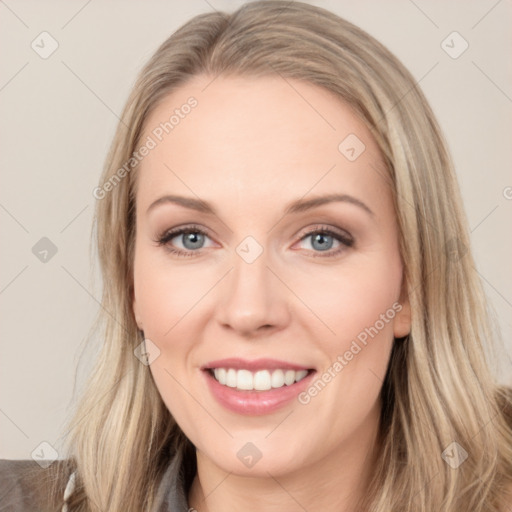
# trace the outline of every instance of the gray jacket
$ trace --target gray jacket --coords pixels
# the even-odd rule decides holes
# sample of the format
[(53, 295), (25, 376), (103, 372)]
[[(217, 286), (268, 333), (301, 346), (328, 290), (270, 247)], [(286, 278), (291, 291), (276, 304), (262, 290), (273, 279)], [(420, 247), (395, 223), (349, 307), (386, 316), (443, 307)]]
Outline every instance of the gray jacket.
[[(12, 460), (0, 459), (0, 512), (37, 512), (41, 510), (41, 504), (45, 498), (44, 494), (45, 490), (34, 487), (27, 478), (27, 471), (46, 471), (32, 460)], [(153, 512), (187, 512), (189, 508), (187, 502), (187, 495), (191, 482), (190, 470), (191, 464), (184, 460), (182, 452), (178, 451), (167, 468), (157, 491), (156, 501)], [(71, 495), (74, 486), (72, 473), (63, 494), (64, 501)], [(65, 502), (61, 512), (67, 512), (67, 506)]]

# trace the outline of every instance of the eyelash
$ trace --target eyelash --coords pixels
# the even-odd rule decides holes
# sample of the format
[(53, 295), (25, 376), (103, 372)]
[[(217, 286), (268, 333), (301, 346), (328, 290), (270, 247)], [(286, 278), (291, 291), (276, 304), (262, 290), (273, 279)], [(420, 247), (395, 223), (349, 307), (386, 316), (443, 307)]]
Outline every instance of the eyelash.
[[(208, 237), (207, 232), (199, 226), (193, 225), (187, 226), (164, 232), (155, 241), (158, 246), (166, 246), (166, 250), (178, 257), (194, 257), (202, 249), (185, 251), (171, 247), (169, 244), (170, 240), (180, 235), (187, 233), (198, 233)], [(354, 245), (354, 240), (348, 236), (345, 236), (325, 226), (318, 226), (304, 234), (300, 241), (312, 235), (319, 234), (331, 236), (338, 241), (345, 247), (341, 247), (333, 252), (329, 252), (324, 255), (317, 254), (320, 251), (313, 251), (317, 253), (312, 256), (315, 257), (333, 257), (338, 255), (341, 251)]]

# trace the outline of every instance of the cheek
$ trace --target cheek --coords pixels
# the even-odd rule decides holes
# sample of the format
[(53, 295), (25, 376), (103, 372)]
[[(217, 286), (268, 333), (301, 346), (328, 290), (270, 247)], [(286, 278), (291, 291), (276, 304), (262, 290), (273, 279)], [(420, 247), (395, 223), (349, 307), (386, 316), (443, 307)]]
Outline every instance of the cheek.
[[(300, 398), (300, 403), (305, 404), (312, 416), (329, 418), (324, 423), (331, 427), (320, 433), (328, 440), (342, 432), (348, 436), (364, 423), (366, 417), (374, 411), (386, 372), (393, 343), (393, 322), (401, 308), (399, 302), (402, 272), (399, 258), (390, 260), (360, 261), (353, 265), (348, 265), (339, 271), (335, 280), (331, 275), (315, 280), (315, 287), (310, 287), (305, 301), (334, 334), (323, 328), (319, 329), (318, 319), (310, 316), (307, 326), (313, 340), (325, 356), (323, 364), (316, 379)], [(338, 414), (339, 409), (345, 411), (343, 415)]]
[(323, 328), (319, 331), (316, 317), (309, 322), (311, 338), (325, 355), (324, 363), (318, 376), (320, 382), (305, 392), (304, 401), (315, 400), (319, 389), (327, 388), (321, 392), (322, 397), (313, 406), (314, 410), (322, 404), (329, 403), (334, 411), (342, 408), (353, 416), (351, 420), (334, 415), (332, 422), (338, 427), (348, 431), (366, 416), (376, 403), (385, 376), (393, 342), (393, 322), (401, 308), (399, 302), (402, 274), (402, 268), (399, 256), (390, 252), (389, 257), (359, 258), (339, 269), (334, 279), (332, 275), (317, 276), (315, 280), (316, 286), (309, 288), (308, 297), (305, 301), (334, 334)]
[(216, 279), (212, 272), (192, 265), (188, 267), (163, 262), (154, 258), (146, 257), (142, 254), (135, 266), (134, 279), (137, 310), (143, 320), (146, 336), (162, 340), (173, 336), (173, 331), (195, 307), (215, 283)]
[(134, 273), (135, 298), (137, 303), (137, 312), (143, 320), (145, 337), (155, 343), (160, 351), (159, 355), (151, 364), (149, 368), (152, 373), (157, 388), (167, 408), (182, 422), (193, 421), (193, 417), (187, 418), (195, 409), (190, 407), (190, 397), (181, 383), (189, 382), (190, 356), (194, 349), (194, 341), (200, 340), (206, 316), (203, 311), (206, 295), (219, 279), (213, 274), (211, 268), (206, 268), (187, 263), (182, 264), (166, 261), (166, 256), (141, 249), (136, 255)]
[(202, 328), (201, 319), (201, 300), (212, 286), (211, 278), (204, 272), (200, 275), (192, 269), (193, 265), (189, 266), (165, 262), (160, 255), (152, 254), (148, 251), (141, 250), (136, 258), (134, 273), (135, 296), (138, 312), (143, 321), (145, 337), (155, 343), (160, 351), (159, 355), (149, 366), (156, 386), (163, 401), (180, 425), (186, 425), (188, 431), (194, 428), (198, 411), (190, 403), (190, 395), (187, 391), (190, 387), (190, 354), (194, 347), (192, 340), (199, 340)]
[(364, 261), (360, 260), (340, 267), (339, 271), (317, 275), (314, 280), (309, 279), (301, 284), (297, 283), (297, 289), (300, 287), (304, 301), (311, 309), (328, 327), (332, 335), (322, 339), (331, 340), (328, 352), (339, 351), (349, 342), (359, 336), (364, 339), (365, 330), (375, 325), (383, 337), (392, 337), (393, 321), (399, 308), (398, 301), (400, 294), (402, 271), (400, 262), (397, 258), (388, 260)]

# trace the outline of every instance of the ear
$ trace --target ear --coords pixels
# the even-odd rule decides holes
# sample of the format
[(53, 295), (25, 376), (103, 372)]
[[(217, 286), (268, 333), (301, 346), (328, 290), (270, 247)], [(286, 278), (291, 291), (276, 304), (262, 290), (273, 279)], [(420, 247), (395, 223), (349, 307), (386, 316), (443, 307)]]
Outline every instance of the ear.
[(395, 338), (401, 338), (408, 335), (411, 329), (411, 310), (409, 298), (408, 296), (406, 280), (403, 279), (401, 292), (399, 300), (397, 304), (393, 306), (397, 312), (395, 316), (393, 326)]
[(142, 320), (140, 316), (139, 311), (137, 305), (137, 301), (136, 301), (134, 289), (132, 287), (132, 293), (131, 291), (132, 299), (132, 308), (135, 320), (139, 330), (144, 331)]

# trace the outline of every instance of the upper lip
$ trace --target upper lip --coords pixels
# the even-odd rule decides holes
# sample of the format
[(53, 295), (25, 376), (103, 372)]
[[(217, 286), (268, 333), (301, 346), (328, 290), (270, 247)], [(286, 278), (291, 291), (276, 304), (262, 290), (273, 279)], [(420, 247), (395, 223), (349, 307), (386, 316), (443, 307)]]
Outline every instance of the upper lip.
[(247, 360), (239, 358), (228, 358), (226, 359), (216, 360), (207, 363), (200, 368), (204, 370), (219, 368), (245, 369), (250, 371), (254, 371), (267, 369), (271, 370), (275, 369), (294, 370), (298, 371), (303, 370), (309, 370), (313, 368), (281, 360), (267, 358), (263, 358), (251, 360)]

